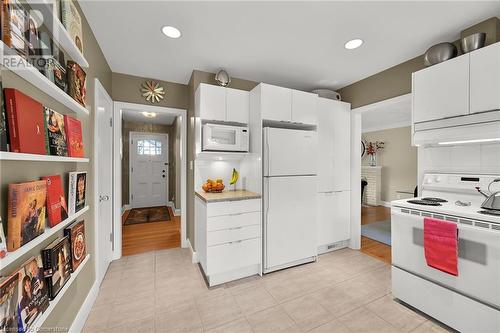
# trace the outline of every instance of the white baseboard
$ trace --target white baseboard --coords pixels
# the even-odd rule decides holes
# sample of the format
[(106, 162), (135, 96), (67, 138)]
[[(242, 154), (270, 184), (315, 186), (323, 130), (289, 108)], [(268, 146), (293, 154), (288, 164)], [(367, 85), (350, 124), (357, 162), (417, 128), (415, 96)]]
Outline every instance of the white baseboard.
[(85, 300), (77, 314), (68, 332), (73, 333), (78, 333), (82, 332), (83, 328), (92, 308), (92, 307), (96, 300), (99, 292), (99, 282), (95, 281), (88, 294)]
[(391, 208), (391, 202), (385, 201), (380, 201), (379, 203), (383, 206), (390, 208)]
[(181, 214), (181, 209), (179, 209), (175, 208), (174, 210), (173, 208), (173, 212), (175, 216), (180, 216)]
[(191, 243), (189, 239), (187, 239), (188, 246), (190, 250), (192, 258), (192, 263), (196, 264), (197, 263), (199, 262), (198, 259), (196, 252), (194, 251), (191, 245)]

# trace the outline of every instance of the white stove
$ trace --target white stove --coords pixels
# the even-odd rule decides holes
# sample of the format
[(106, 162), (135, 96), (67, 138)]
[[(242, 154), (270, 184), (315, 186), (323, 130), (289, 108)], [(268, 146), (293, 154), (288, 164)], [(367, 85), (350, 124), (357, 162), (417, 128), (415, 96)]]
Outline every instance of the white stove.
[[(391, 201), (392, 265), (392, 287), (394, 296), (448, 325), (462, 332), (500, 332), (500, 217), (482, 213), (481, 204), (485, 198), (477, 191), (476, 186), (486, 191), (489, 183), (499, 175), (429, 174), (425, 174), (422, 186), (422, 196), (418, 198)], [(451, 275), (428, 266), (424, 255), (423, 222), (425, 217), (430, 217), (456, 223), (458, 228), (458, 276)], [(491, 190), (500, 191), (500, 183), (491, 186)]]

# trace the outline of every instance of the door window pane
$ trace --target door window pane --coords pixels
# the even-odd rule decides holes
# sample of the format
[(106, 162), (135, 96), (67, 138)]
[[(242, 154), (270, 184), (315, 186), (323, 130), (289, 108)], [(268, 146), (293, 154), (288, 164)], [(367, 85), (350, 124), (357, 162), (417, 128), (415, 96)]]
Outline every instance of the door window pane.
[(137, 154), (140, 155), (161, 155), (162, 153), (162, 148), (161, 141), (152, 139), (147, 139), (149, 140), (138, 140), (137, 143)]

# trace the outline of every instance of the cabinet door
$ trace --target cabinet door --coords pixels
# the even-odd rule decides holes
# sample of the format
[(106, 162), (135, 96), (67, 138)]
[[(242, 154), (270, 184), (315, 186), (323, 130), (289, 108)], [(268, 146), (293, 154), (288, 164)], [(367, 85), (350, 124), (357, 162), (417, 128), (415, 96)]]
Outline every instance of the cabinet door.
[(413, 78), (412, 97), (413, 95), (413, 120), (415, 123), (469, 114), (469, 55), (466, 54), (414, 73)]
[(226, 121), (233, 122), (248, 124), (249, 112), (249, 92), (241, 90), (229, 88), (226, 88)]
[(200, 84), (199, 88), (200, 90), (200, 99), (199, 103), (200, 115), (201, 119), (206, 120), (226, 121), (226, 91), (224, 87), (206, 84)]
[(496, 43), (470, 53), (470, 112), (473, 113), (500, 109), (500, 43)]
[(292, 105), (291, 89), (290, 89), (266, 84), (262, 84), (261, 89), (261, 107), (262, 119), (269, 120), (280, 121), (284, 121), (291, 122), (291, 103)]
[(335, 101), (323, 98), (318, 98), (318, 124), (317, 128), (318, 134), (318, 169), (317, 173), (318, 179), (318, 192), (325, 192), (333, 190), (333, 185), (334, 163), (335, 158), (334, 151), (334, 141), (335, 137), (334, 132), (334, 117), (335, 107), (334, 105)]
[(350, 237), (350, 190), (341, 192), (319, 193), (318, 198), (317, 223), (317, 231), (318, 247), (349, 239)]
[(317, 104), (318, 96), (315, 94), (296, 90), (292, 90), (292, 121), (299, 123), (317, 125)]
[(333, 171), (332, 178), (334, 191), (341, 191), (350, 190), (350, 147), (351, 143), (350, 136), (350, 104), (343, 102), (334, 101), (332, 110), (333, 118)]

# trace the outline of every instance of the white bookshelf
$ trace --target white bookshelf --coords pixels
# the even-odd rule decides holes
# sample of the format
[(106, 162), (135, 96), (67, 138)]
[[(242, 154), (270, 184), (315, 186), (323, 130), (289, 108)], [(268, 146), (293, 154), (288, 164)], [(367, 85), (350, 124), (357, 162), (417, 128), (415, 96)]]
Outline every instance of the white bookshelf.
[(90, 158), (85, 158), (69, 157), (48, 155), (32, 154), (23, 153), (7, 152), (2, 151), (0, 154), (0, 161), (4, 160), (23, 161), (30, 161), (53, 162), (59, 162), (88, 163)]
[(0, 56), (5, 68), (10, 70), (45, 93), (53, 98), (60, 103), (64, 105), (77, 114), (85, 115), (89, 115), (89, 110), (80, 104), (64, 91), (58, 87), (45, 76), (23, 58), (20, 56), (1, 41), (0, 42)]
[(45, 311), (31, 324), (30, 328), (30, 332), (38, 332), (57, 305), (57, 304), (64, 296), (64, 295), (71, 286), (90, 259), (90, 254), (87, 254), (85, 258), (74, 272), (72, 272), (69, 279), (62, 288), (54, 299), (50, 301), (49, 305)]
[(61, 222), (55, 226), (51, 228), (47, 228), (44, 233), (40, 235), (18, 249), (12, 252), (7, 252), (7, 254), (4, 258), (0, 259), (0, 272), (21, 257), (32, 250), (57, 233), (62, 230), (72, 222), (77, 219), (90, 209), (88, 205), (76, 213)]
[(71, 59), (76, 62), (82, 67), (89, 67), (89, 64), (70, 36), (67, 30), (58, 18), (54, 17), (52, 6), (53, 1), (43, 0), (26, 0), (32, 9), (40, 10), (43, 16), (44, 24), (52, 34), (54, 42), (68, 54)]

